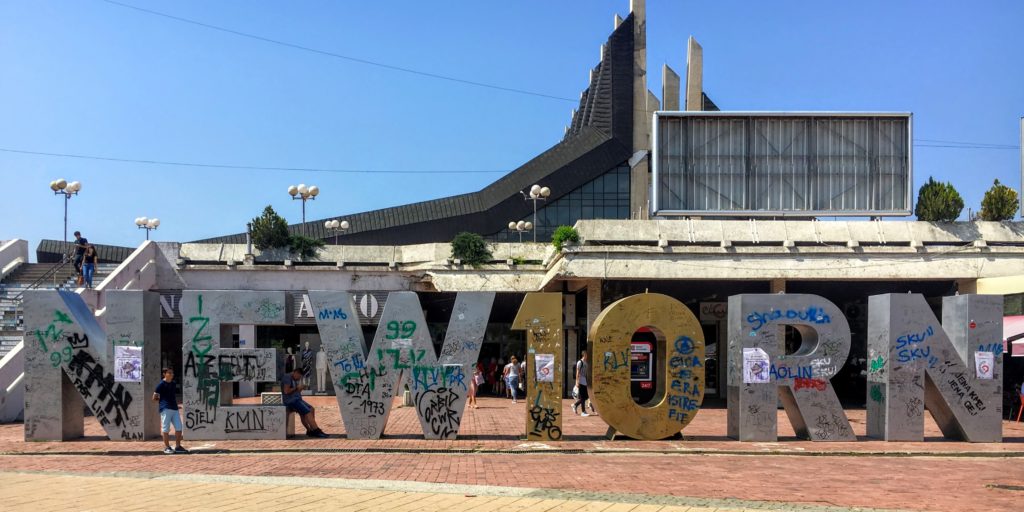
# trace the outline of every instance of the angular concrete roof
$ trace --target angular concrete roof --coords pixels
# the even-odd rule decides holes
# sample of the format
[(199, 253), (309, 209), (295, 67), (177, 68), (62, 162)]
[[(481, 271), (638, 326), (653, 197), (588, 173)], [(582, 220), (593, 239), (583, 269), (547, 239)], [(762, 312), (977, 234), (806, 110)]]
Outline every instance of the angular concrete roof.
[[(563, 140), (513, 171), (477, 192), (342, 216), (334, 216), (307, 222), (304, 229), (312, 236), (329, 241), (334, 237), (323, 225), (325, 219), (342, 218), (350, 222), (351, 228), (338, 238), (342, 244), (408, 244), (449, 241), (459, 232), (466, 231), (487, 235), (503, 231), (510, 219), (525, 217), (533, 210), (518, 192), (538, 183), (552, 188), (554, 200), (628, 160), (632, 149), (633, 71), (633, 24), (631, 15), (612, 32), (602, 49), (602, 60), (591, 75), (591, 83), (581, 95), (580, 103)], [(207, 243), (245, 243), (244, 232), (196, 241)], [(295, 233), (304, 231), (301, 223), (289, 226)]]

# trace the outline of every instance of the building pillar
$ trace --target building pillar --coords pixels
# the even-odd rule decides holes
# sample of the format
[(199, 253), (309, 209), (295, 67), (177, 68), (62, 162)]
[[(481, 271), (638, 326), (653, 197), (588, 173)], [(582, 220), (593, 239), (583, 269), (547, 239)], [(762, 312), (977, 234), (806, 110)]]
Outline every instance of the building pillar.
[(957, 292), (961, 294), (978, 294), (978, 279), (956, 279)]
[(692, 36), (688, 40), (685, 103), (685, 111), (703, 111), (702, 71), (702, 48)]
[[(239, 340), (237, 348), (246, 349), (253, 349), (257, 348), (256, 331), (256, 326), (252, 324), (243, 324), (238, 327)], [(243, 381), (239, 383), (239, 397), (252, 397), (256, 396), (256, 383), (251, 381)]]
[(786, 279), (772, 279), (770, 282), (770, 293), (786, 293)]
[(680, 76), (671, 68), (667, 64), (662, 66), (662, 99), (664, 110), (669, 111), (678, 111), (680, 108)]
[(631, 0), (634, 37), (633, 64), (633, 131), (632, 139), (634, 157), (630, 159), (631, 173), (630, 211), (632, 218), (643, 219), (649, 218), (649, 200), (650, 174), (649, 157), (644, 153), (649, 153), (651, 145), (650, 138), (650, 128), (651, 120), (648, 109), (648, 93), (646, 81), (646, 15), (645, 0)]

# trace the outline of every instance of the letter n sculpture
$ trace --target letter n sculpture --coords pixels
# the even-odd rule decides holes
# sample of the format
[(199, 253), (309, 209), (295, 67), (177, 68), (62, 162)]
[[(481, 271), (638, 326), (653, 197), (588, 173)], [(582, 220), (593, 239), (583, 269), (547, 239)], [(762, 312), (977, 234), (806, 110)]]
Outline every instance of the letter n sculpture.
[(69, 291), (33, 290), (25, 293), (25, 439), (30, 441), (69, 440), (84, 435), (83, 400), (111, 440), (141, 440), (158, 435), (159, 421), (156, 405), (149, 399), (159, 379), (159, 297), (155, 293), (139, 291), (111, 291), (106, 293), (106, 309), (99, 321), (78, 294)]
[(973, 442), (1000, 442), (1002, 438), (1002, 327), (1003, 301), (1001, 296), (985, 295), (962, 295), (943, 298), (942, 321), (940, 326), (923, 296), (915, 294), (889, 294), (869, 297), (867, 432), (869, 436), (892, 441), (922, 441), (924, 437), (923, 411), (927, 408), (946, 437)]

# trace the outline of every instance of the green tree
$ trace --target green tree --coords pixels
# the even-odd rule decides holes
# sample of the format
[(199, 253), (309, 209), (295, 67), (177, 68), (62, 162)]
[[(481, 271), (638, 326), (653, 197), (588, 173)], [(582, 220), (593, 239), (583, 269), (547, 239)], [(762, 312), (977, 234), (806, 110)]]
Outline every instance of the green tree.
[(262, 215), (252, 219), (251, 224), (251, 231), (252, 241), (256, 248), (262, 251), (269, 249), (283, 248), (292, 246), (289, 234), (287, 222), (279, 215), (275, 211), (271, 206), (267, 205), (263, 211)]
[(483, 237), (478, 234), (466, 232), (459, 232), (451, 242), (452, 257), (458, 259), (467, 264), (475, 266), (485, 263), (491, 260), (492, 256)]
[(986, 192), (982, 201), (982, 208), (980, 214), (981, 219), (987, 221), (999, 221), (1012, 220), (1018, 209), (1018, 196), (1016, 191), (1002, 184), (996, 179), (992, 187)]
[(914, 212), (918, 220), (932, 222), (952, 222), (958, 218), (964, 207), (964, 202), (961, 196), (950, 183), (937, 182), (930, 176), (928, 182), (921, 187), (919, 191), (917, 204)]

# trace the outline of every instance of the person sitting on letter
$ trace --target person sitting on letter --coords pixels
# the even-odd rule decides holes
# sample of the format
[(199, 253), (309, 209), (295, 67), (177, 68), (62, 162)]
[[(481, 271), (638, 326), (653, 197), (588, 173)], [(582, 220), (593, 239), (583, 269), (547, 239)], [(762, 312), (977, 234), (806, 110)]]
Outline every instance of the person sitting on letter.
[(329, 436), (316, 425), (314, 408), (302, 399), (301, 390), (305, 388), (300, 382), (303, 377), (303, 368), (297, 366), (290, 373), (286, 373), (282, 380), (282, 386), (283, 402), (288, 411), (294, 412), (298, 414), (303, 425), (306, 428), (308, 437), (314, 437), (325, 438)]

